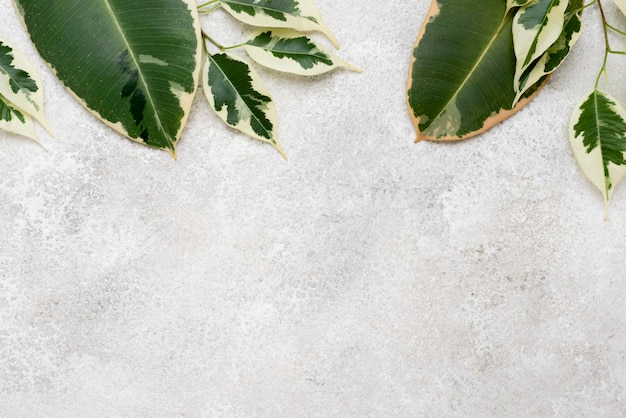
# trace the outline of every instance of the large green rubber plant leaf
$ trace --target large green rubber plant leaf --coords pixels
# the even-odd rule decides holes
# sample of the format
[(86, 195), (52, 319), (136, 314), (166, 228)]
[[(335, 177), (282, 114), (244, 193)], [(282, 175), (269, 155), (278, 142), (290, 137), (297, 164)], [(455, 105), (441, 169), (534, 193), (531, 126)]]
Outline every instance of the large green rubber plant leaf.
[[(417, 134), (416, 140), (453, 140), (467, 138), (482, 132), (511, 115), (529, 101), (532, 96), (523, 100), (512, 106), (516, 95), (514, 90), (515, 60), (512, 35), (512, 13), (507, 12), (512, 3), (505, 0), (433, 0), (430, 10), (415, 45), (408, 83), (408, 103)], [(539, 92), (538, 88), (533, 90), (533, 94)]]
[(177, 143), (187, 119), (198, 81), (202, 49), (196, 4), (191, 0), (14, 0), (32, 40), (43, 58), (47, 61), (62, 82), (82, 104), (115, 129), (133, 140), (165, 150), (175, 156)]

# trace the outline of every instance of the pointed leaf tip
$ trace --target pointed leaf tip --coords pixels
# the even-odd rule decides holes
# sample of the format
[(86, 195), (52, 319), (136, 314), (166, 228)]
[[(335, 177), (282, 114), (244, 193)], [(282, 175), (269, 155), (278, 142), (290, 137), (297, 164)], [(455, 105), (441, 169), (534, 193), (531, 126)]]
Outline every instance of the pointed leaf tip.
[(584, 173), (600, 191), (607, 205), (616, 185), (620, 182), (626, 173), (626, 110), (611, 96), (595, 89), (579, 103), (574, 110), (570, 120), (569, 131), (570, 143), (575, 157)]

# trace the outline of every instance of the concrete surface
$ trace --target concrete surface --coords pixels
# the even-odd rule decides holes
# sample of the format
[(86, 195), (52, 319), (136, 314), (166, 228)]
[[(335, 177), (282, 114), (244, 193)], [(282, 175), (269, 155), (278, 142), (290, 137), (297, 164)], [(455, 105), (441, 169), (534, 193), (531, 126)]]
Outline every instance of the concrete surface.
[[(199, 94), (175, 162), (165, 153), (134, 144), (98, 122), (65, 92), (36, 54), (10, 5), (0, 15), (0, 36), (18, 43), (43, 74), (49, 120), (58, 135), (53, 140), (37, 129), (49, 152), (21, 138), (0, 132), (0, 416), (5, 417), (583, 417), (626, 417), (626, 184), (616, 190), (608, 221), (604, 221), (602, 197), (577, 168), (566, 135), (569, 113), (580, 98), (590, 90), (602, 58), (602, 41), (598, 11), (585, 12), (586, 28), (571, 58), (536, 99), (516, 116), (476, 139), (454, 144), (412, 143), (414, 133), (405, 108), (405, 82), (412, 45), (430, 1), (378, 2), (316, 0), (319, 8), (342, 45), (341, 56), (363, 70), (362, 75), (341, 71), (307, 80), (261, 70), (278, 106), (280, 140), (290, 159), (287, 163), (271, 147), (252, 141), (223, 126)], [(220, 12), (202, 22), (222, 32), (220, 40), (241, 39), (242, 31)], [(626, 86), (621, 80), (624, 62), (616, 56), (611, 93), (626, 102)], [(624, 27), (612, 3), (607, 12)]]

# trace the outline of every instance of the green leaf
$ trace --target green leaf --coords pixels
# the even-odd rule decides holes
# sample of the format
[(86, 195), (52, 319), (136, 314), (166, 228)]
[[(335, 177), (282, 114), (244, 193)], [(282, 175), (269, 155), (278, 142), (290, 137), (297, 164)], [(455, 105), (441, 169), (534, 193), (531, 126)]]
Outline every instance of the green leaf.
[(52, 136), (53, 134), (44, 115), (44, 101), (41, 81), (35, 69), (21, 52), (11, 45), (6, 41), (0, 40), (0, 94), (5, 98), (5, 103), (10, 103), (24, 113), (34, 117)]
[(520, 80), (525, 72), (533, 62), (547, 51), (557, 40), (563, 31), (565, 20), (565, 14), (568, 4), (568, 0), (536, 0), (516, 12), (513, 24), (513, 38), (515, 53), (517, 59), (516, 64), (515, 89), (519, 91)]
[(28, 137), (39, 143), (35, 135), (33, 119), (30, 115), (24, 113), (17, 108), (10, 102), (7, 99), (0, 95), (0, 129)]
[(301, 75), (310, 76), (325, 73), (339, 67), (344, 67), (354, 71), (358, 70), (301, 33), (289, 30), (278, 29), (255, 31), (246, 42), (244, 47), (249, 56), (260, 64), (275, 70)]
[(513, 84), (515, 69), (515, 60), (512, 37), (512, 14), (507, 12), (505, 0), (434, 0), (416, 43), (408, 83), (408, 103), (417, 133), (417, 140), (452, 140), (465, 138), (478, 134), (511, 115), (532, 98), (519, 102), (515, 108), (511, 108), (515, 95)]
[(569, 135), (572, 148), (575, 156), (584, 173), (601, 192), (608, 209), (608, 203), (616, 185), (626, 173), (626, 110), (613, 98), (605, 93), (595, 90), (584, 98), (574, 110), (570, 120)]
[(304, 32), (313, 31), (318, 31), (326, 35), (332, 42), (335, 47), (339, 47), (336, 39), (330, 30), (323, 22), (320, 14), (312, 0), (218, 0), (224, 9), (235, 18), (249, 25), (260, 27), (286, 28)]
[(226, 53), (209, 55), (203, 71), (203, 88), (210, 105), (216, 113), (225, 123), (249, 136), (271, 144), (286, 158), (285, 154), (276, 139), (275, 130), (277, 117), (275, 107), (269, 93), (254, 70), (246, 63)]
[(574, 45), (580, 37), (582, 26), (581, 11), (582, 5), (582, 0), (570, 0), (565, 20), (564, 27), (557, 41), (536, 61), (524, 72), (519, 81), (519, 90), (516, 98), (515, 103), (519, 100), (530, 87), (539, 81), (545, 76), (552, 73), (562, 64)]
[(196, 3), (190, 0), (14, 0), (35, 45), (43, 58), (48, 62), (64, 85), (90, 110), (115, 129), (133, 140), (163, 149), (175, 156), (177, 142), (187, 119), (199, 76), (202, 49)]

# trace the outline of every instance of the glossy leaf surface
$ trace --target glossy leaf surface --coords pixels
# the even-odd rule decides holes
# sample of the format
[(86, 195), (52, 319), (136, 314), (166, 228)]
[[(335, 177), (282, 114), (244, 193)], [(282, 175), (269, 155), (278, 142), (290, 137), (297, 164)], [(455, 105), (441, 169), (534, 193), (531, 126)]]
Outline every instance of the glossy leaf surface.
[(339, 67), (344, 67), (354, 71), (358, 70), (305, 35), (291, 30), (272, 29), (255, 31), (246, 42), (245, 49), (249, 56), (260, 64), (275, 70), (301, 75), (310, 76), (325, 73)]
[[(44, 115), (44, 101), (41, 81), (34, 67), (19, 50), (5, 41), (0, 41), (0, 96), (4, 97), (4, 105), (21, 110), (20, 114), (25, 114), (34, 117), (52, 135), (52, 131), (48, 124)], [(15, 114), (17, 121), (21, 119)], [(30, 134), (25, 136), (33, 137)]]
[(54, 70), (57, 76), (84, 105), (109, 125), (133, 140), (166, 150), (175, 156), (176, 145), (188, 116), (199, 75), (201, 52), (200, 32), (195, 2), (188, 0), (14, 0), (35, 45), (42, 56)]
[(520, 80), (526, 70), (556, 42), (563, 30), (565, 19), (565, 14), (568, 4), (568, 0), (536, 0), (516, 12), (513, 24), (513, 38), (516, 57), (516, 70), (515, 89), (519, 89)]
[(515, 97), (514, 85), (515, 63), (512, 35), (512, 14), (507, 12), (507, 3), (503, 0), (434, 0), (415, 47), (408, 82), (408, 103), (417, 133), (417, 140), (450, 140), (466, 138), (481, 132), (511, 115), (528, 101), (523, 100), (512, 108)]
[(607, 205), (617, 183), (621, 180), (626, 173), (626, 110), (613, 98), (605, 93), (595, 90), (584, 98), (575, 109), (571, 117), (569, 131), (570, 141), (575, 156), (584, 173), (601, 192)]
[(227, 12), (237, 19), (249, 25), (260, 27), (285, 28), (306, 32), (311, 31), (318, 31), (324, 33), (333, 43), (335, 47), (339, 46), (336, 40), (330, 29), (323, 22), (320, 14), (312, 0), (218, 0)]
[(252, 137), (271, 144), (284, 156), (283, 152), (276, 139), (275, 129), (277, 120), (275, 106), (269, 93), (252, 67), (229, 54), (221, 53), (222, 54), (209, 55), (203, 71), (203, 88), (210, 105), (219, 117), (230, 126)]
[(529, 66), (519, 79), (518, 96), (517, 94), (516, 101), (533, 85), (547, 75), (551, 74), (562, 64), (574, 45), (580, 37), (582, 27), (581, 10), (583, 4), (582, 0), (570, 0), (567, 12), (565, 18), (564, 26), (559, 37), (555, 42), (539, 59)]

